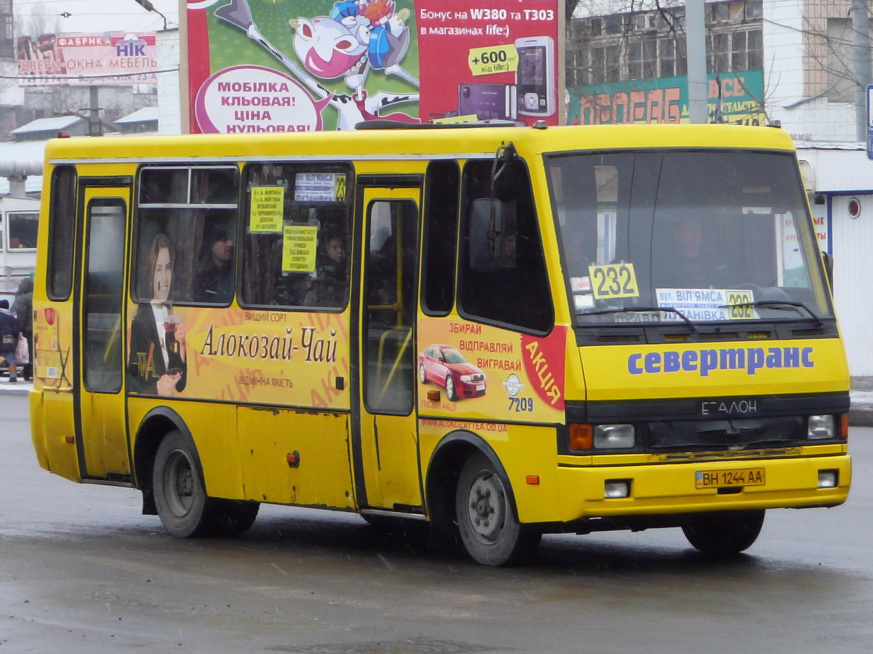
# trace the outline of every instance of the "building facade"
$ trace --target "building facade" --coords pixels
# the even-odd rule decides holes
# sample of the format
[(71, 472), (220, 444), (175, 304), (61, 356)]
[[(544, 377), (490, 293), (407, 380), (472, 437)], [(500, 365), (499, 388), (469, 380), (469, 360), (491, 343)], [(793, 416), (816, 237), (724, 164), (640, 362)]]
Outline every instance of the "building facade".
[[(707, 0), (705, 7), (709, 121), (748, 124), (779, 124), (794, 137), (822, 248), (834, 257), (834, 293), (853, 376), (873, 376), (873, 353), (868, 334), (873, 318), (873, 305), (863, 302), (873, 241), (873, 162), (868, 157), (866, 143), (859, 140), (858, 90), (867, 83), (856, 62), (856, 53), (863, 51), (863, 63), (870, 65), (869, 36), (864, 50), (863, 30), (853, 28), (853, 0)], [(566, 60), (567, 122), (585, 124), (687, 121), (687, 55), (685, 45), (685, 3), (666, 0), (603, 0), (578, 3), (567, 29)]]

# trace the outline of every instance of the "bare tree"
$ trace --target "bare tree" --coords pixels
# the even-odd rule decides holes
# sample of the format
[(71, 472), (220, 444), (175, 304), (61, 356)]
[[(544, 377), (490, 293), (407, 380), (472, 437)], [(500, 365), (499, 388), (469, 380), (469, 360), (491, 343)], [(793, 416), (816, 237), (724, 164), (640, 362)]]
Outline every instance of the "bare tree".
[[(566, 4), (567, 18), (567, 87), (579, 89), (587, 84), (579, 80), (619, 81), (685, 75), (685, 54), (686, 34), (684, 22), (685, 1), (670, 0), (568, 0)], [(732, 70), (731, 51), (713, 47), (709, 67), (710, 71), (728, 71)], [(605, 25), (610, 22), (614, 35), (609, 42), (599, 36), (597, 27), (594, 34), (578, 27), (583, 24), (582, 16), (598, 19)], [(766, 116), (765, 94), (748, 87), (743, 80), (737, 79), (734, 83), (739, 84), (747, 95), (760, 106), (759, 112)], [(632, 57), (637, 70), (630, 70), (619, 79), (614, 69), (616, 60), (630, 66)], [(671, 72), (664, 74), (661, 49), (666, 47), (674, 63)], [(593, 56), (601, 47), (612, 50), (612, 62)], [(594, 50), (590, 46), (595, 39), (602, 45)], [(606, 64), (607, 70), (600, 70)]]
[(33, 37), (38, 35), (55, 33), (59, 31), (60, 15), (49, 14), (45, 6), (41, 4), (36, 4), (27, 16), (20, 15), (15, 17), (16, 36), (29, 36)]
[[(869, 62), (871, 58), (870, 35), (857, 32), (851, 14), (853, 2), (849, 0), (836, 0), (824, 16), (804, 17), (802, 33), (805, 49), (805, 54), (813, 65), (806, 67), (823, 73), (807, 80), (807, 97), (800, 102), (810, 101), (825, 96), (833, 102), (855, 102), (857, 90), (867, 84), (869, 80), (859, 78), (857, 60), (859, 56)], [(868, 1), (860, 4), (866, 10), (869, 21), (873, 3)]]

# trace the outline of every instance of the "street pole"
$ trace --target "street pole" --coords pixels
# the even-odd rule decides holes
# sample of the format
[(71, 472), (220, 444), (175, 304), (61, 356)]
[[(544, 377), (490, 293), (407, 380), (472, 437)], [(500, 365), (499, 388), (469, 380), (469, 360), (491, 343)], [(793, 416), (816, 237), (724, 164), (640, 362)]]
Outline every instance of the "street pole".
[(686, 39), (689, 113), (689, 121), (694, 124), (706, 124), (708, 120), (706, 56), (705, 37), (704, 0), (686, 0)]
[(863, 142), (867, 141), (867, 86), (873, 82), (873, 74), (871, 74), (871, 62), (869, 16), (865, 0), (852, 0), (851, 10), (854, 54), (853, 59), (856, 90), (856, 132), (857, 140)]
[(102, 136), (102, 126), (99, 114), (99, 87), (92, 85), (90, 88), (89, 124), (89, 136)]

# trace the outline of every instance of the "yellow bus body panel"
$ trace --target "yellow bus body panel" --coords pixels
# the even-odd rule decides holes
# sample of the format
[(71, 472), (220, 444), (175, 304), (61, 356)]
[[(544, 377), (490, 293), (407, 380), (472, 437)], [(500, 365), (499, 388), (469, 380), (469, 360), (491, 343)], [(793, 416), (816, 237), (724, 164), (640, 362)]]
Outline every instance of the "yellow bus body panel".
[(48, 471), (73, 481), (80, 482), (81, 478), (75, 443), (66, 441), (65, 436), (75, 437), (75, 426), (73, 418), (73, 398), (71, 393), (43, 392), (33, 390), (30, 394), (30, 414), (32, 439), (38, 462), (41, 467)]
[[(849, 391), (848, 366), (841, 341), (837, 339), (811, 339), (807, 340), (779, 340), (741, 341), (689, 344), (614, 346), (580, 348), (579, 354), (587, 383), (585, 400), (596, 401), (675, 398), (779, 395), (788, 392), (796, 394)], [(719, 367), (714, 369), (701, 364), (705, 360), (713, 364), (713, 358)], [(720, 366), (724, 362), (730, 367), (726, 369)]]
[[(530, 168), (556, 319), (553, 338), (562, 342), (563, 401), (591, 402), (849, 392), (849, 374), (843, 347), (839, 339), (759, 340), (576, 347), (541, 155), (556, 152), (661, 148), (712, 148), (793, 151), (792, 139), (782, 129), (724, 126), (654, 125), (630, 128), (623, 126), (461, 129), (450, 140), (437, 131), (389, 132), (374, 130), (349, 133), (213, 135), (52, 140), (46, 147), (46, 180), (56, 164), (76, 163), (80, 176), (134, 176), (142, 161), (216, 162), (336, 160), (352, 161), (357, 174), (423, 174), (430, 160), (490, 159), (498, 145), (512, 142)], [(563, 419), (557, 408), (528, 422), (510, 416), (496, 404), (449, 408), (427, 400), (420, 387), (418, 403), (418, 470), (411, 473), (426, 480), (431, 459), (446, 437), (461, 431), (477, 436), (492, 449), (506, 471), (522, 523), (560, 523), (584, 518), (702, 511), (836, 505), (846, 500), (851, 479), (851, 462), (845, 445), (811, 446), (750, 456), (671, 459), (663, 455), (623, 454), (569, 456), (557, 454), (557, 428)], [(348, 393), (328, 406), (267, 407), (230, 401), (167, 400), (163, 398), (128, 396), (127, 405), (131, 451), (136, 451), (138, 429), (147, 415), (157, 407), (170, 406), (189, 429), (198, 451), (210, 497), (357, 510)], [(53, 302), (46, 297), (49, 193), (44, 193), (38, 251), (38, 276), (34, 291), (35, 335), (57, 342), (56, 352), (44, 355), (30, 403), (33, 444), (41, 467), (74, 481), (82, 481), (75, 446), (62, 437), (76, 434), (71, 380), (44, 373), (50, 367), (61, 371), (72, 348), (73, 302)], [(696, 473), (762, 467), (766, 483), (729, 494), (695, 487)], [(707, 351), (736, 349), (763, 351), (765, 365), (701, 370), (700, 362)], [(472, 324), (455, 314), (437, 318), (418, 316), (419, 346), (442, 341), (440, 330), (449, 331), (451, 323)], [(628, 499), (604, 499), (604, 484), (613, 480), (629, 480), (630, 495)], [(486, 326), (486, 340), (514, 345), (521, 340), (518, 333)], [(836, 470), (839, 484), (834, 488), (818, 488), (818, 472)], [(791, 366), (766, 365), (767, 357), (784, 357), (791, 347)], [(346, 335), (339, 354), (349, 360), (351, 336)], [(199, 317), (205, 321), (222, 310), (200, 308)], [(329, 317), (349, 325), (349, 310)], [(363, 464), (369, 471), (379, 463), (366, 458)], [(235, 303), (225, 315), (243, 312)], [(296, 322), (305, 313), (287, 312)], [(180, 307), (198, 316), (198, 308)], [(45, 319), (49, 309), (58, 320)]]

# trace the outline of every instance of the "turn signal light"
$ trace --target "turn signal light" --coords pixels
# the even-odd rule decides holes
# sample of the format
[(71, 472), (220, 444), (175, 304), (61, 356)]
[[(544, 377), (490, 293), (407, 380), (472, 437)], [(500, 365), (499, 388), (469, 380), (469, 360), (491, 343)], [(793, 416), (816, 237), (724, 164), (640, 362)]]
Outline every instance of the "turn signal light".
[(588, 451), (593, 449), (593, 427), (589, 424), (569, 424), (569, 446), (572, 451)]

